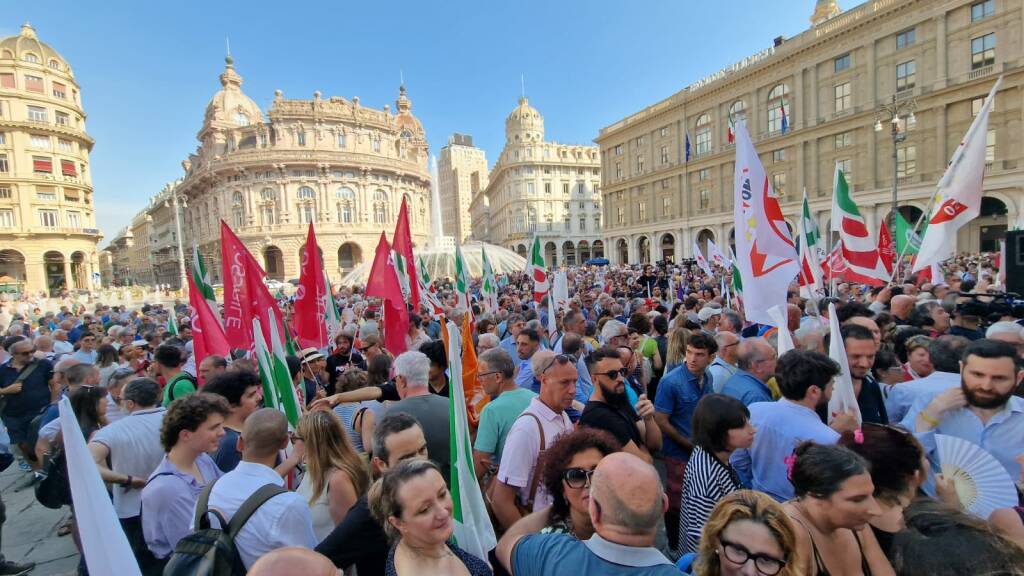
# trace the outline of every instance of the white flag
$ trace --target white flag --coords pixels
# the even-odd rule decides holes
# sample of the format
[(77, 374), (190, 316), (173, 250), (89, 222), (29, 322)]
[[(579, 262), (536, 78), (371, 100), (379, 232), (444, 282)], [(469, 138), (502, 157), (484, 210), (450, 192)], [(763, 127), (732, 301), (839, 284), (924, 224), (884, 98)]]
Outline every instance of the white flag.
[(712, 262), (724, 268), (728, 269), (731, 265), (712, 240), (708, 238), (707, 243), (707, 258)]
[(693, 246), (694, 257), (698, 265), (703, 272), (708, 276), (713, 276), (713, 273), (708, 262), (702, 253), (698, 244), (695, 242)]
[(768, 313), (773, 319), (773, 323), (777, 329), (777, 352), (780, 357), (787, 352), (795, 348), (788, 326), (787, 316), (789, 311), (781, 305), (776, 305), (769, 309)]
[(830, 336), (829, 349), (829, 356), (838, 363), (841, 369), (840, 374), (835, 377), (831, 397), (828, 404), (828, 420), (830, 424), (836, 415), (848, 412), (852, 410), (855, 414), (858, 424), (862, 424), (862, 418), (853, 385), (852, 377), (836, 311), (834, 303), (829, 303)]
[(82, 547), (89, 573), (125, 576), (141, 576), (140, 570), (94, 461), (90, 453), (69, 399), (65, 396), (59, 402), (59, 414), (69, 478), (74, 478), (70, 485)]
[(941, 262), (953, 257), (955, 240), (959, 229), (979, 215), (982, 201), (989, 115), (995, 95), (1002, 83), (1001, 75), (988, 95), (984, 104), (969, 128), (964, 139), (954, 153), (951, 161), (938, 185), (932, 213), (913, 268), (914, 273), (936, 262)]
[(742, 279), (744, 306), (748, 321), (771, 325), (773, 321), (767, 311), (770, 307), (786, 303), (786, 292), (799, 271), (799, 267), (795, 245), (784, 220), (780, 206), (747, 131), (745, 123), (736, 124), (736, 158), (734, 176), (735, 188), (734, 217), (736, 248), (736, 258), (734, 262), (740, 271)]
[(567, 272), (560, 270), (553, 273), (551, 294), (554, 298), (554, 304), (558, 310), (567, 311), (570, 303)]

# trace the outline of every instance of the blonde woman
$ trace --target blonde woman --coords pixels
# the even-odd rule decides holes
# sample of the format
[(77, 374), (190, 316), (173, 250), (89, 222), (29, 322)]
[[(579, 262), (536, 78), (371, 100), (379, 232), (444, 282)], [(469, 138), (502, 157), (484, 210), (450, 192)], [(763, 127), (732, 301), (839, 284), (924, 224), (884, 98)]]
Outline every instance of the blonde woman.
[(766, 576), (804, 576), (803, 564), (798, 552), (796, 531), (792, 522), (780, 505), (767, 495), (755, 491), (741, 490), (732, 493), (720, 500), (704, 527), (694, 571), (694, 576), (741, 576), (749, 574), (758, 574)]
[(304, 442), (307, 470), (297, 490), (307, 501), (311, 509), (314, 532), (321, 542), (345, 517), (349, 510), (368, 489), (369, 477), (362, 460), (353, 448), (338, 416), (330, 411), (313, 411), (303, 416), (298, 425), (295, 440)]
[(689, 330), (682, 328), (676, 328), (670, 332), (667, 348), (664, 371), (667, 375), (669, 371), (683, 363), (685, 356), (686, 345), (689, 335)]

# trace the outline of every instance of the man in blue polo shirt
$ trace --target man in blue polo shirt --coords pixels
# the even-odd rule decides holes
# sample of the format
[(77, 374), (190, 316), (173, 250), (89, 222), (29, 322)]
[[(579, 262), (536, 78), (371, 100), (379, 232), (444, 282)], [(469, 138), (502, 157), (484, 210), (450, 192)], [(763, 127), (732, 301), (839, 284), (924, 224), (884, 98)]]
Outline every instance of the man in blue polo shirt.
[(738, 399), (745, 405), (749, 406), (756, 402), (769, 402), (773, 400), (771, 391), (765, 382), (774, 375), (777, 362), (777, 354), (775, 348), (770, 345), (766, 339), (758, 337), (744, 340), (738, 346), (737, 364), (738, 368), (737, 372), (727, 381), (722, 389), (722, 394), (728, 395)]
[(667, 503), (657, 471), (651, 466), (632, 454), (620, 452), (603, 458), (590, 477), (583, 477), (580, 488), (590, 487), (589, 513), (595, 532), (589, 540), (581, 541), (568, 534), (535, 534), (543, 527), (547, 517), (547, 509), (533, 513), (514, 524), (498, 543), (496, 554), (499, 560), (513, 576), (565, 574), (567, 567), (573, 567), (572, 571), (590, 576), (637, 574), (655, 576), (680, 574), (674, 565), (654, 546), (658, 525)]
[(51, 395), (49, 383), (53, 375), (53, 364), (46, 359), (34, 359), (35, 348), (32, 341), (23, 338), (8, 345), (7, 350), (12, 357), (0, 365), (0, 394), (5, 400), (2, 413), (3, 422), (7, 429), (11, 442), (19, 447), (22, 457), (33, 460), (34, 447), (28, 444), (31, 438), (31, 422), (50, 403)]
[(690, 336), (686, 346), (684, 363), (665, 374), (659, 382), (655, 403), (655, 420), (663, 434), (663, 450), (667, 472), (667, 490), (670, 508), (666, 514), (666, 528), (670, 544), (674, 549), (678, 531), (678, 518), (684, 470), (693, 446), (690, 439), (692, 435), (692, 418), (697, 404), (702, 397), (713, 392), (712, 376), (705, 371), (717, 353), (717, 345), (713, 337), (697, 332)]

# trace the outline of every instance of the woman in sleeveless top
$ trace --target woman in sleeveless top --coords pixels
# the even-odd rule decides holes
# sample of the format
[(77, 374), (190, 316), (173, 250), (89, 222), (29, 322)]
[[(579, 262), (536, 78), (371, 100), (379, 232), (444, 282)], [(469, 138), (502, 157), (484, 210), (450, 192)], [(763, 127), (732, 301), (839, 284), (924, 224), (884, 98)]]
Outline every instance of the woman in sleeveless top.
[(704, 526), (693, 571), (694, 576), (737, 576), (756, 573), (765, 576), (804, 576), (803, 560), (797, 547), (797, 529), (779, 504), (764, 493), (748, 490), (738, 490), (727, 495), (718, 502)]
[(804, 572), (809, 576), (889, 576), (895, 573), (869, 528), (869, 522), (880, 515), (881, 509), (874, 497), (874, 486), (869, 473), (869, 465), (863, 458), (845, 447), (806, 442), (799, 445), (787, 461), (796, 498), (784, 504), (786, 512), (797, 525), (797, 544), (805, 563)]
[(305, 459), (307, 470), (296, 492), (306, 499), (311, 509), (314, 532), (319, 540), (323, 540), (345, 517), (349, 509), (368, 488), (369, 478), (361, 458), (355, 453), (338, 417), (333, 412), (315, 411), (302, 416), (297, 428), (297, 439), (305, 442)]

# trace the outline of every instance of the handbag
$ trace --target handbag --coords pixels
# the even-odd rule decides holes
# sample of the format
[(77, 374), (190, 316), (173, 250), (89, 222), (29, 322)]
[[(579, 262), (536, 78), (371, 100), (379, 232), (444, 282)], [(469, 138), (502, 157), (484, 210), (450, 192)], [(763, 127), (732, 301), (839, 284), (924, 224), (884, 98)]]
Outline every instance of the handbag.
[(39, 481), (35, 484), (34, 491), (37, 501), (47, 508), (58, 509), (71, 504), (71, 498), (70, 485), (64, 451), (61, 447), (45, 461), (41, 471)]

